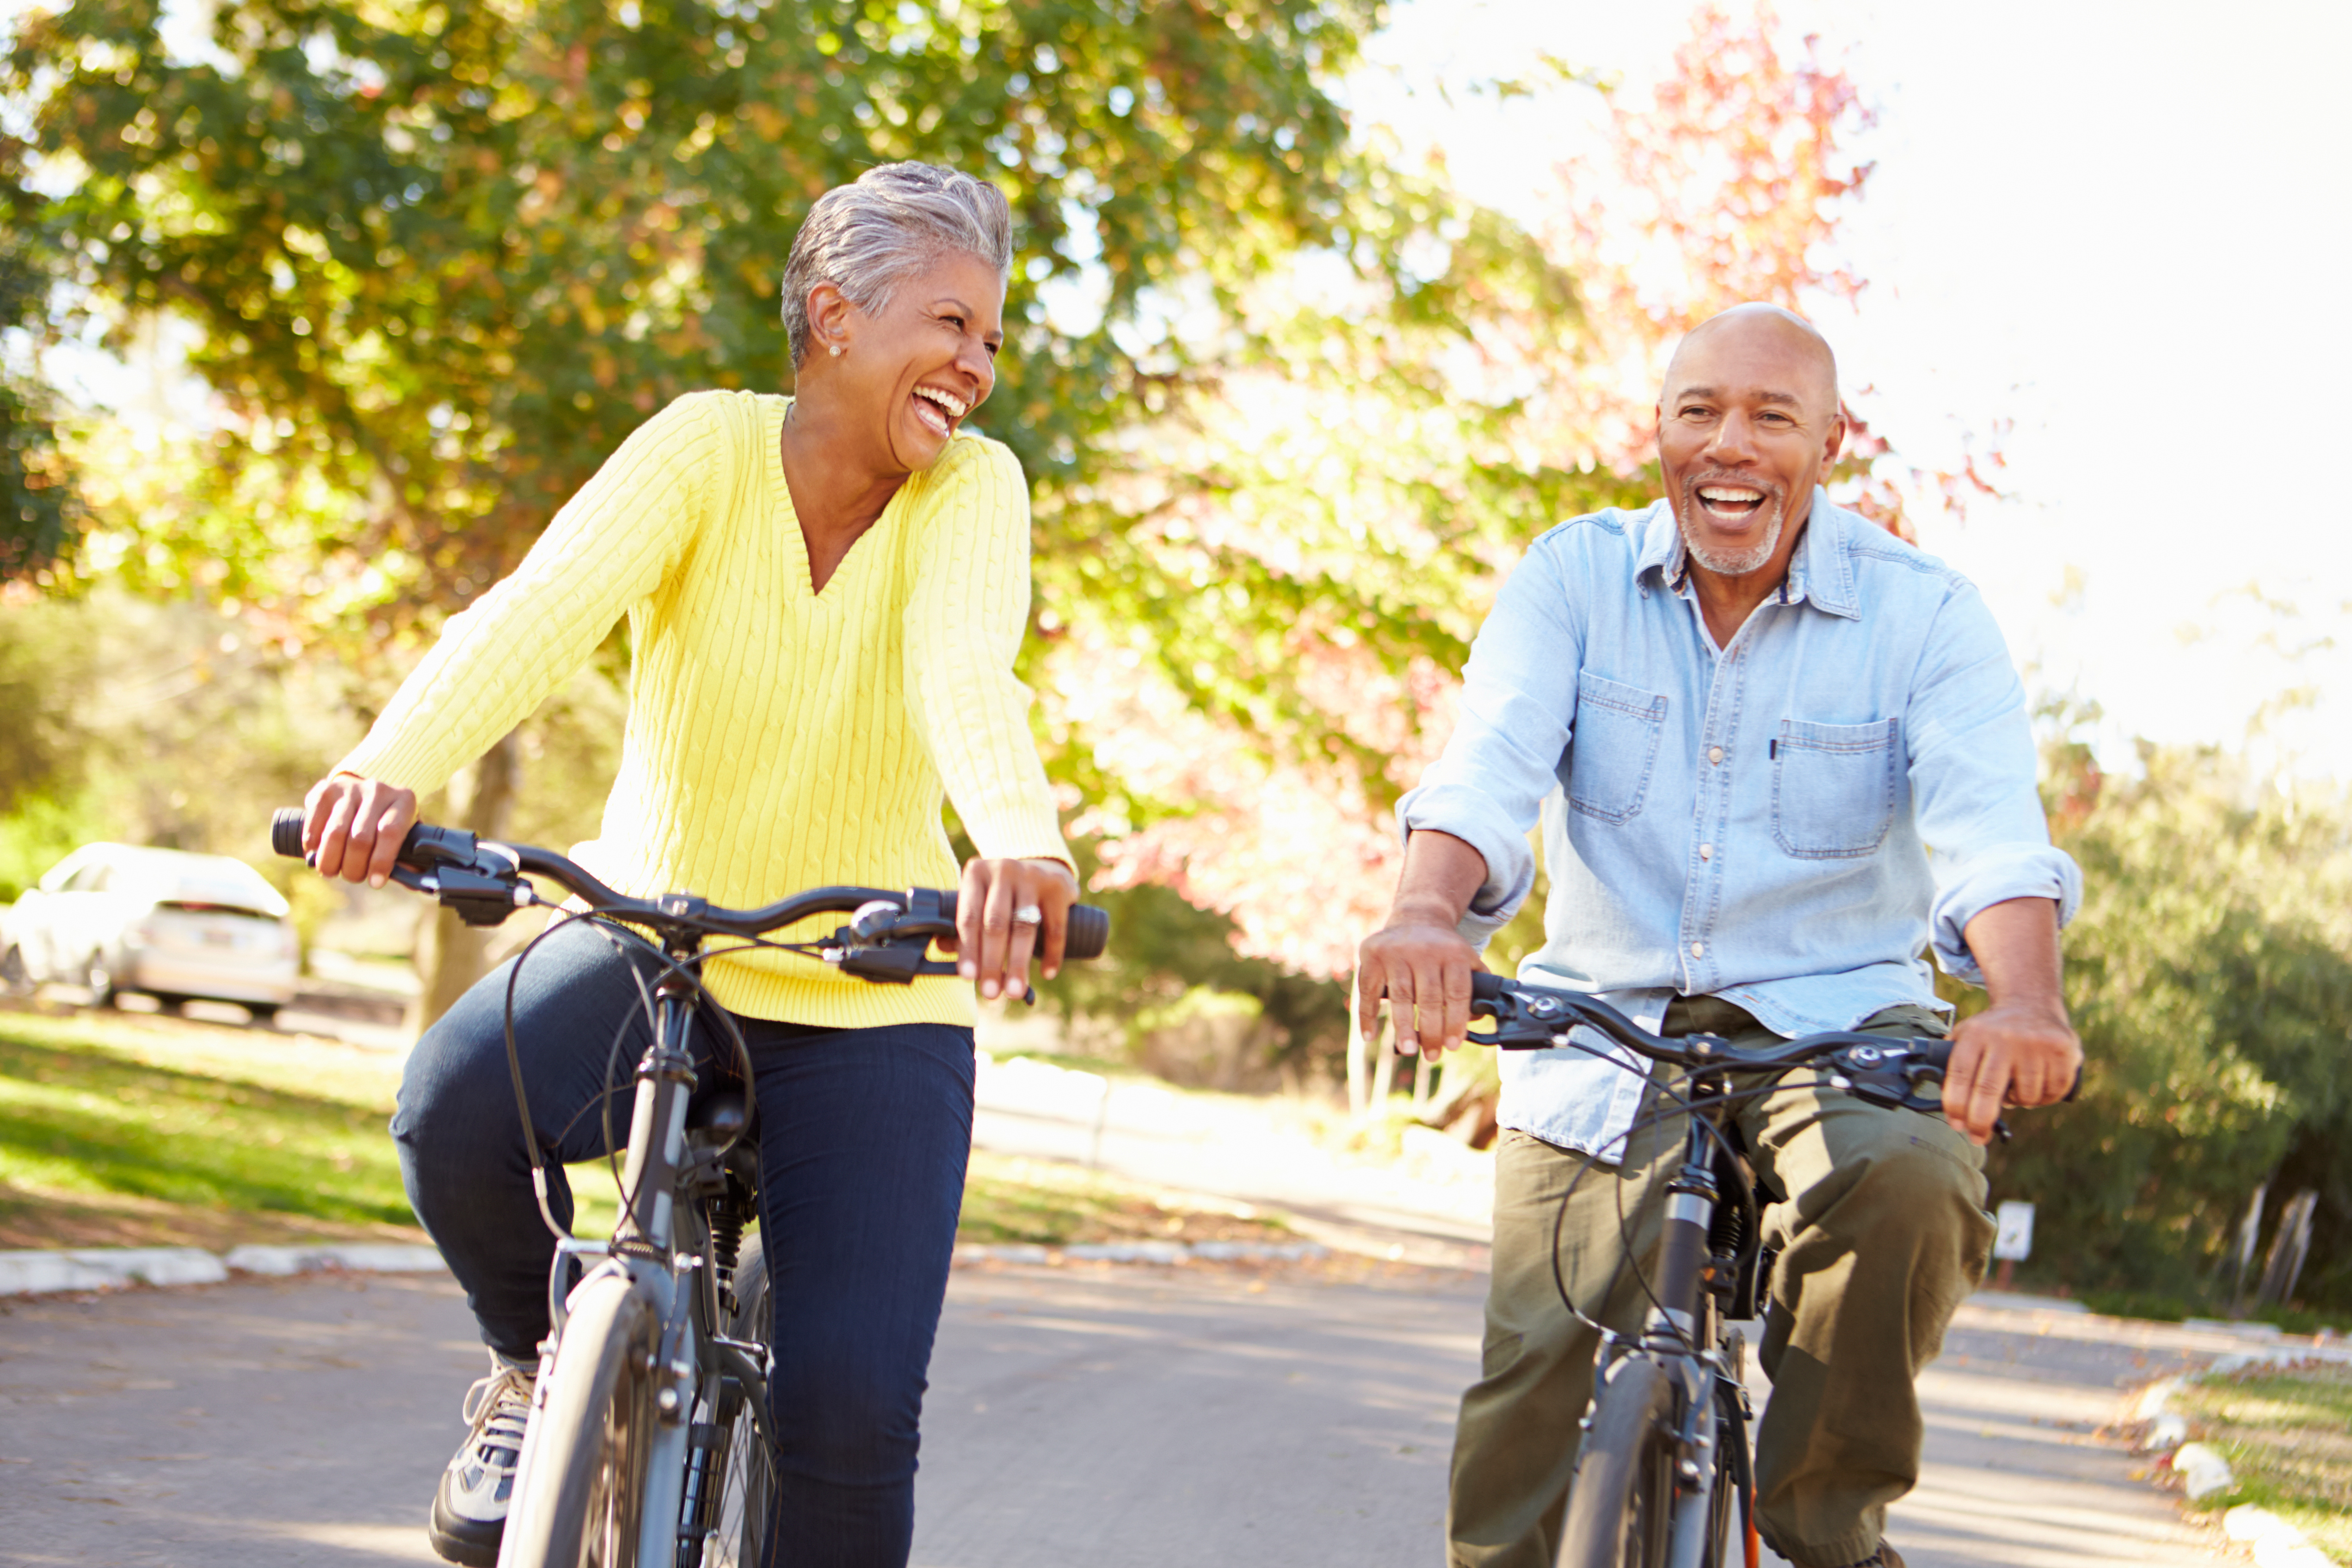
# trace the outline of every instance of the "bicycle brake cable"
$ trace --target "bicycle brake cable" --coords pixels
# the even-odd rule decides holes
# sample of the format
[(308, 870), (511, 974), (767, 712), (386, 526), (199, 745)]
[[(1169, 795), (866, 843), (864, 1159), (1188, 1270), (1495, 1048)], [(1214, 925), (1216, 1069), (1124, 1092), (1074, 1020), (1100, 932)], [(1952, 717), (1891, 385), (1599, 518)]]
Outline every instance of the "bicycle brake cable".
[[(1672, 1107), (1638, 1119), (1611, 1143), (1623, 1145), (1630, 1155), (1630, 1140), (1639, 1132), (1720, 1105), (1735, 1103), (1771, 1092), (1778, 1083), (1694, 1099), (1681, 1093), (1679, 1088), (1698, 1075), (1695, 1071), (1678, 1079), (1653, 1080), (1650, 1085), (1673, 1103)], [(1559, 1255), (1568, 1209), (1583, 1179), (1601, 1160), (1593, 1155), (1572, 1177), (1555, 1213), (1550, 1263), (1556, 1292), (1573, 1317), (1601, 1333), (1612, 1336), (1615, 1332), (1580, 1310), (1570, 1296), (1560, 1267)], [(1650, 1306), (1665, 1312), (1639, 1261), (1621, 1184), (1614, 1192), (1620, 1246), (1619, 1260), (1602, 1291), (1603, 1307), (1629, 1270)], [(1708, 1135), (1726, 1153), (1737, 1155), (1723, 1130), (1709, 1119), (1699, 1118)], [(1749, 1192), (1742, 1210), (1750, 1228), (1760, 1235), (1760, 1209)], [(1699, 1354), (1677, 1325), (1675, 1333), (1694, 1354)]]
[[(505, 1051), (531, 1175), (534, 1196), (543, 1225), (560, 1242), (574, 1239), (570, 1230), (554, 1218), (546, 1166), (549, 1152), (541, 1147), (530, 1113), (515, 1028), (516, 989), (522, 966), (542, 941), (572, 924), (585, 922), (593, 925), (628, 966), (649, 1031), (657, 1026), (658, 1014), (644, 971), (630, 956), (625, 944), (634, 944), (650, 955), (658, 967), (656, 986), (676, 976), (692, 987), (695, 1010), (714, 1015), (734, 1056), (736, 1069), (748, 1094), (751, 1090), (756, 1071), (749, 1046), (733, 1018), (710, 992), (698, 970), (709, 959), (752, 950), (780, 951), (822, 962), (822, 942), (792, 942), (731, 933), (713, 934), (732, 940), (732, 946), (702, 948), (688, 960), (676, 959), (617, 917), (597, 910), (559, 911), (557, 918), (527, 942), (512, 961), (505, 991), (502, 1020)], [(613, 1078), (630, 1021), (625, 1017), (617, 1027), (607, 1057), (603, 1090), (597, 1097), (607, 1158), (623, 1205), (632, 1207), (632, 1196), (624, 1187), (612, 1118)], [(744, 1135), (739, 1130), (721, 1151), (722, 1155)]]

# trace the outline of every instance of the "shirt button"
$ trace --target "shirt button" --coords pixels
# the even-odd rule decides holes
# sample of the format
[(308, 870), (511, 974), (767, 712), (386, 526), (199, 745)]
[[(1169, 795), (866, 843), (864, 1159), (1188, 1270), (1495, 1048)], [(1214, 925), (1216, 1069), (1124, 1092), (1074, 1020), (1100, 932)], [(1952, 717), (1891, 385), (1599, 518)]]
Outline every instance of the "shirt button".
[(1702, 861), (1710, 861), (1712, 856), (1712, 843), (1703, 843), (1699, 848), (1699, 853)]
[(1705, 951), (1705, 943), (1698, 941), (1695, 941), (1689, 945), (1691, 956), (1695, 958), (1700, 958), (1704, 956)]
[(1724, 758), (1724, 750), (1720, 746), (1710, 747), (1708, 754), (1708, 758), (1711, 764), (1720, 765)]

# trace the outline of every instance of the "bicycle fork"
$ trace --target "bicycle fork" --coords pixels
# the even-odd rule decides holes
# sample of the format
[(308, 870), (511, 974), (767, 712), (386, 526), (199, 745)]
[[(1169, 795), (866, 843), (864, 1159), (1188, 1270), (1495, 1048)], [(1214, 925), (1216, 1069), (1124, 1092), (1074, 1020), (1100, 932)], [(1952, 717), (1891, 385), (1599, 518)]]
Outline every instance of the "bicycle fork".
[(1759, 1568), (1759, 1541), (1753, 1520), (1754, 1486), (1747, 1433), (1748, 1408), (1737, 1339), (1728, 1364), (1718, 1348), (1720, 1320), (1714, 1277), (1725, 1261), (1712, 1254), (1711, 1234), (1721, 1193), (1716, 1178), (1711, 1127), (1693, 1116), (1682, 1166), (1669, 1181), (1656, 1291), (1643, 1327), (1642, 1345), (1677, 1385), (1678, 1430), (1674, 1434), (1675, 1500), (1667, 1568), (1719, 1568), (1722, 1543), (1717, 1533), (1718, 1479), (1727, 1467), (1737, 1491), (1746, 1568)]

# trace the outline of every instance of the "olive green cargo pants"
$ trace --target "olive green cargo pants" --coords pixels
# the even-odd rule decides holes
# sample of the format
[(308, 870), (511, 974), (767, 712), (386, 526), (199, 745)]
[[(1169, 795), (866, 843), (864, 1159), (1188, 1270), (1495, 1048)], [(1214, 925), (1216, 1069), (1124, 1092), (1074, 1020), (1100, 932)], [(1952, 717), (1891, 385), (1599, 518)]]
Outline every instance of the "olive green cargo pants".
[[(1843, 1568), (1869, 1558), (1879, 1542), (1886, 1506), (1916, 1484), (1924, 1434), (1914, 1376), (1937, 1354), (1950, 1314), (1981, 1279), (1995, 1227), (1985, 1212), (1981, 1152), (1937, 1116), (1877, 1107), (1837, 1092), (1789, 1086), (1746, 1105), (1738, 1119), (1762, 1195), (1780, 1199), (1765, 1213), (1766, 1241), (1780, 1249), (1759, 1354), (1774, 1390), (1757, 1432), (1759, 1526), (1767, 1542), (1801, 1568)], [(1654, 1265), (1666, 1183), (1681, 1162), (1686, 1124), (1676, 1117), (1633, 1134), (1622, 1166), (1603, 1166), (1514, 1130), (1497, 1146), (1494, 1249), (1480, 1377), (1462, 1399), (1452, 1467), (1447, 1530), (1451, 1568), (1553, 1568), (1582, 1416), (1591, 1395), (1598, 1338), (1561, 1305), (1550, 1260), (1557, 1224), (1560, 1279), (1586, 1313), (1624, 1333), (1638, 1330), (1647, 1301), (1625, 1259), (1627, 1239), (1644, 1270)], [(1713, 997), (1675, 1001), (1662, 1033), (1713, 1032), (1747, 1045), (1775, 1039), (1739, 1007)], [(1903, 1006), (1874, 1014), (1863, 1030), (1895, 1036), (1943, 1035), (1944, 1020), (1924, 1008)], [(1582, 1172), (1564, 1217), (1560, 1200)]]

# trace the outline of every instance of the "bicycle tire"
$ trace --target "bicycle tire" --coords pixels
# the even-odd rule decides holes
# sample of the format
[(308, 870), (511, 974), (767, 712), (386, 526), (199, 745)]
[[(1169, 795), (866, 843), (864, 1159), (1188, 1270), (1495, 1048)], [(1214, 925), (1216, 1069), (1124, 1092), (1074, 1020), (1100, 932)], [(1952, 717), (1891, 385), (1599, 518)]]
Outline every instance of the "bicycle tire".
[[(747, 1410), (735, 1415), (716, 1463), (720, 1489), (715, 1527), (704, 1543), (702, 1568), (757, 1568), (773, 1495), (772, 1463), (753, 1417)], [(760, 1233), (756, 1229), (743, 1239), (734, 1276), (735, 1306), (727, 1333), (733, 1339), (768, 1343), (772, 1326), (772, 1289)], [(748, 1391), (748, 1398), (766, 1399), (765, 1388)]]
[(590, 1280), (575, 1294), (542, 1405), (534, 1413), (534, 1454), (514, 1496), (500, 1568), (636, 1568), (647, 1466), (656, 1423), (653, 1364), (658, 1349), (659, 1321), (653, 1304), (617, 1274)]
[(1596, 1395), (1591, 1427), (1585, 1433), (1571, 1483), (1559, 1559), (1559, 1568), (1664, 1568), (1673, 1515), (1674, 1492), (1671, 1449), (1675, 1394), (1665, 1372), (1645, 1355), (1635, 1354), (1616, 1363)]

